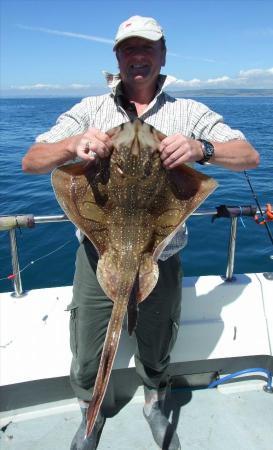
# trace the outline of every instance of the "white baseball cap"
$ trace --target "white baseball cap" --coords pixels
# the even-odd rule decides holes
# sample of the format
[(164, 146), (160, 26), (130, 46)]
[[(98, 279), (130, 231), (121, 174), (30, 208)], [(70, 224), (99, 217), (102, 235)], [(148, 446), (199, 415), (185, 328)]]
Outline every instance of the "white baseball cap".
[(118, 44), (123, 41), (129, 38), (134, 37), (140, 37), (149, 40), (153, 41), (157, 41), (161, 39), (164, 35), (163, 30), (156, 20), (151, 17), (132, 16), (120, 25), (117, 32), (113, 49), (115, 50)]

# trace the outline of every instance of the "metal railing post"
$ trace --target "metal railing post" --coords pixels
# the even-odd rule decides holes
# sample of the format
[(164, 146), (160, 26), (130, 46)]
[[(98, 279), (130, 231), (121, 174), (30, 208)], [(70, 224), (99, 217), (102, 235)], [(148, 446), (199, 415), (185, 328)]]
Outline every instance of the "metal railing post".
[(227, 265), (226, 276), (225, 281), (230, 281), (234, 280), (233, 271), (234, 271), (235, 251), (236, 244), (237, 228), (237, 217), (232, 217), (231, 220), (230, 231), (230, 235), (228, 249), (228, 260)]
[(13, 228), (9, 230), (10, 241), (11, 251), (12, 267), (14, 276), (13, 283), (14, 288), (14, 292), (12, 295), (16, 297), (19, 297), (23, 295), (22, 282), (21, 283), (20, 269), (18, 256), (17, 243), (16, 234), (16, 230), (17, 229)]
[[(7, 278), (13, 278), (14, 292), (12, 296), (19, 297), (24, 295), (20, 273), (19, 261), (16, 237), (16, 227), (26, 227), (31, 228), (36, 224), (63, 222), (67, 222), (70, 220), (64, 215), (40, 216), (27, 215), (23, 216), (0, 216), (0, 231), (9, 231), (11, 252), (13, 275)], [(237, 229), (237, 216), (231, 218), (229, 243), (228, 246), (228, 256), (226, 272), (226, 276), (221, 277), (227, 281), (232, 281), (236, 278), (233, 275), (234, 269), (235, 253)], [(204, 210), (200, 209), (193, 213), (193, 216), (207, 216), (226, 217), (231, 217), (225, 214), (216, 216), (214, 208), (213, 210), (206, 209)], [(240, 215), (253, 216), (256, 210), (253, 210), (251, 215), (249, 212), (250, 206), (245, 207), (236, 207), (240, 209)], [(271, 279), (272, 273), (267, 273), (268, 279)], [(244, 208), (246, 208), (247, 212), (243, 212)], [(235, 207), (229, 207), (234, 209)]]
[(16, 229), (17, 227), (21, 228), (25, 227), (30, 228), (34, 227), (35, 223), (44, 223), (65, 222), (69, 222), (68, 218), (64, 215), (44, 216), (39, 216), (35, 217), (32, 215), (16, 215), (12, 216), (0, 216), (0, 231), (9, 231), (10, 245), (10, 252), (12, 264), (12, 275), (9, 276), (8, 279), (13, 280), (13, 285), (14, 291), (11, 295), (15, 297), (20, 297), (26, 294), (23, 289), (20, 271), (19, 257), (18, 252), (17, 246)]

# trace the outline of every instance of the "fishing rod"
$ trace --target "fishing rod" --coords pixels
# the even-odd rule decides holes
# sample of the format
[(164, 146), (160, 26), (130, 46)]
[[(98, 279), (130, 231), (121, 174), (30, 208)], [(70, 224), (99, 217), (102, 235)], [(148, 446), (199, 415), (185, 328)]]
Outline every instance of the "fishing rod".
[(266, 217), (265, 217), (261, 207), (260, 203), (256, 194), (251, 183), (249, 176), (245, 170), (244, 173), (250, 188), (254, 199), (256, 203), (260, 213), (263, 220), (263, 224), (265, 225), (269, 238), (273, 246), (273, 237), (267, 222)]

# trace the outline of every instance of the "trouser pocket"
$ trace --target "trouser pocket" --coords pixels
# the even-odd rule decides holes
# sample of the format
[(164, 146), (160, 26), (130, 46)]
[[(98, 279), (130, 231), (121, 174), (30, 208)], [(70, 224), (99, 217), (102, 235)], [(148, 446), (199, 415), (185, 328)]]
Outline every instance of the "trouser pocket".
[(69, 309), (70, 313), (70, 321), (69, 325), (70, 333), (70, 345), (71, 351), (74, 357), (78, 356), (77, 355), (78, 349), (78, 307), (76, 306), (77, 307), (72, 307)]
[(177, 321), (171, 320), (170, 328), (171, 328), (169, 341), (166, 342), (166, 345), (163, 358), (162, 357), (162, 361), (166, 361), (170, 356), (170, 354), (174, 346), (177, 339), (178, 329), (179, 331), (179, 325)]

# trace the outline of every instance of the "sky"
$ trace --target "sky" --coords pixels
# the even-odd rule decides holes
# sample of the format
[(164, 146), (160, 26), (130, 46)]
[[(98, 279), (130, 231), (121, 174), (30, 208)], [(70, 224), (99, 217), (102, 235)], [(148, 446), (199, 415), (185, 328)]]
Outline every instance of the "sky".
[(112, 43), (119, 24), (133, 15), (153, 16), (164, 28), (167, 44), (167, 64), (161, 71), (176, 77), (176, 82), (171, 86), (175, 90), (209, 88), (266, 88), (273, 89), (273, 0), (267, 0), (148, 0), (144, 1), (132, 0), (84, 0), (75, 1), (65, 0), (43, 0), (30, 1), (1, 0), (1, 36), (0, 69), (2, 95), (38, 96), (43, 95), (90, 95), (107, 91), (102, 71), (118, 72), (115, 54), (112, 49)]

